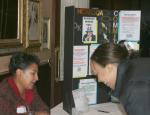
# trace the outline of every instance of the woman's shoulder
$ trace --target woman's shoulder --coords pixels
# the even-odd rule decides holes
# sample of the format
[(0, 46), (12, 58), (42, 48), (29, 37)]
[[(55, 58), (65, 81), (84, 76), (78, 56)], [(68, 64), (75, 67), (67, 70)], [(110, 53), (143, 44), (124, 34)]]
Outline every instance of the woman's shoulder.
[(149, 71), (150, 65), (150, 58), (146, 58), (138, 57), (140, 58), (131, 59), (128, 63), (128, 67), (126, 73), (126, 74), (131, 81), (144, 81), (149, 79), (150, 81), (150, 69)]
[(9, 87), (8, 82), (8, 78), (3, 79), (0, 83), (0, 92), (5, 92), (8, 88)]
[(135, 58), (130, 60), (130, 65), (134, 67), (133, 70), (134, 68), (139, 70), (140, 73), (143, 69), (144, 70), (148, 72), (146, 73), (150, 73), (150, 71), (147, 71), (150, 69), (147, 67), (150, 67), (150, 58), (148, 57), (143, 58), (145, 57), (138, 57), (140, 58)]

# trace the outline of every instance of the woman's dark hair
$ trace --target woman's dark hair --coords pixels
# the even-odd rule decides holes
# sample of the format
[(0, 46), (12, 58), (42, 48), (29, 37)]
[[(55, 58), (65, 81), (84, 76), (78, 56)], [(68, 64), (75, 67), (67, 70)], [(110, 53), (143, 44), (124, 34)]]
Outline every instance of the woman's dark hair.
[(37, 56), (33, 54), (29, 54), (22, 52), (18, 52), (13, 55), (12, 56), (10, 60), (9, 66), (9, 70), (10, 74), (15, 75), (16, 74), (16, 70), (19, 69), (25, 70), (27, 68), (32, 64), (34, 63), (38, 65), (39, 65), (40, 61), (38, 57)]
[(92, 60), (96, 62), (104, 67), (108, 64), (111, 63), (120, 63), (120, 62), (128, 57), (128, 52), (126, 48), (125, 47), (121, 47), (120, 45), (112, 43), (104, 43), (106, 44), (102, 44), (98, 46), (94, 52), (91, 57), (91, 61)]

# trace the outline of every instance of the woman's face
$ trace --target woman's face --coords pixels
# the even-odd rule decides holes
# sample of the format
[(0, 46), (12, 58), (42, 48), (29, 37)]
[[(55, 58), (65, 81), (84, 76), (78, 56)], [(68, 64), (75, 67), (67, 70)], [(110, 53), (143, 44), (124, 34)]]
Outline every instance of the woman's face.
[(20, 79), (20, 83), (24, 89), (32, 89), (33, 88), (35, 84), (38, 79), (38, 65), (36, 64), (31, 64), (27, 69), (23, 70), (22, 70)]
[(109, 87), (113, 89), (115, 88), (115, 85), (117, 73), (117, 65), (115, 64), (108, 64), (104, 67), (94, 61), (91, 61), (91, 69), (94, 75), (96, 75), (98, 77), (98, 81), (101, 82), (102, 82)]

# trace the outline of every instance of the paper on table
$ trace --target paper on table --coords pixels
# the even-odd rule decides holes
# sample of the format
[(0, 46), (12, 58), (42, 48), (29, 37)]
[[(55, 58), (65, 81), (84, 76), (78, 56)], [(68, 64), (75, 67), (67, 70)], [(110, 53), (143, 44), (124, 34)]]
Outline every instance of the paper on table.
[(91, 110), (82, 114), (83, 115), (124, 115), (119, 111), (115, 111), (107, 113), (101, 112), (96, 111), (98, 110)]
[[(81, 115), (126, 115), (126, 114), (123, 109), (121, 105), (121, 104), (107, 103), (103, 103), (105, 104), (101, 104), (89, 106), (89, 111), (85, 112), (83, 112), (85, 113)], [(103, 111), (107, 111), (107, 113), (105, 112), (101, 112)], [(98, 111), (99, 110), (101, 111)]]
[(72, 91), (75, 104), (75, 107), (77, 111), (79, 111), (84, 112), (88, 110), (88, 101), (86, 96), (85, 95), (84, 89), (77, 89)]

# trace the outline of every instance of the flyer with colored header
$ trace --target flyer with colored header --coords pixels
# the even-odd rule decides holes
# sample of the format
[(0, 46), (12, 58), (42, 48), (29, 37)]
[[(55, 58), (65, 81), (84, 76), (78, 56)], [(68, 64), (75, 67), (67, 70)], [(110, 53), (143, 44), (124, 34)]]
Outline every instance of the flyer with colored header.
[(88, 46), (83, 45), (81, 46), (74, 46), (73, 49), (73, 78), (75, 78), (86, 77), (88, 68)]
[(85, 43), (97, 43), (97, 29), (98, 23), (97, 25), (98, 22), (96, 17), (83, 17), (82, 20), (83, 21), (82, 26), (82, 42)]
[(140, 39), (140, 29), (141, 15), (141, 11), (120, 11), (119, 14), (119, 26), (118, 37), (118, 41), (124, 40), (131, 41), (139, 41)]

